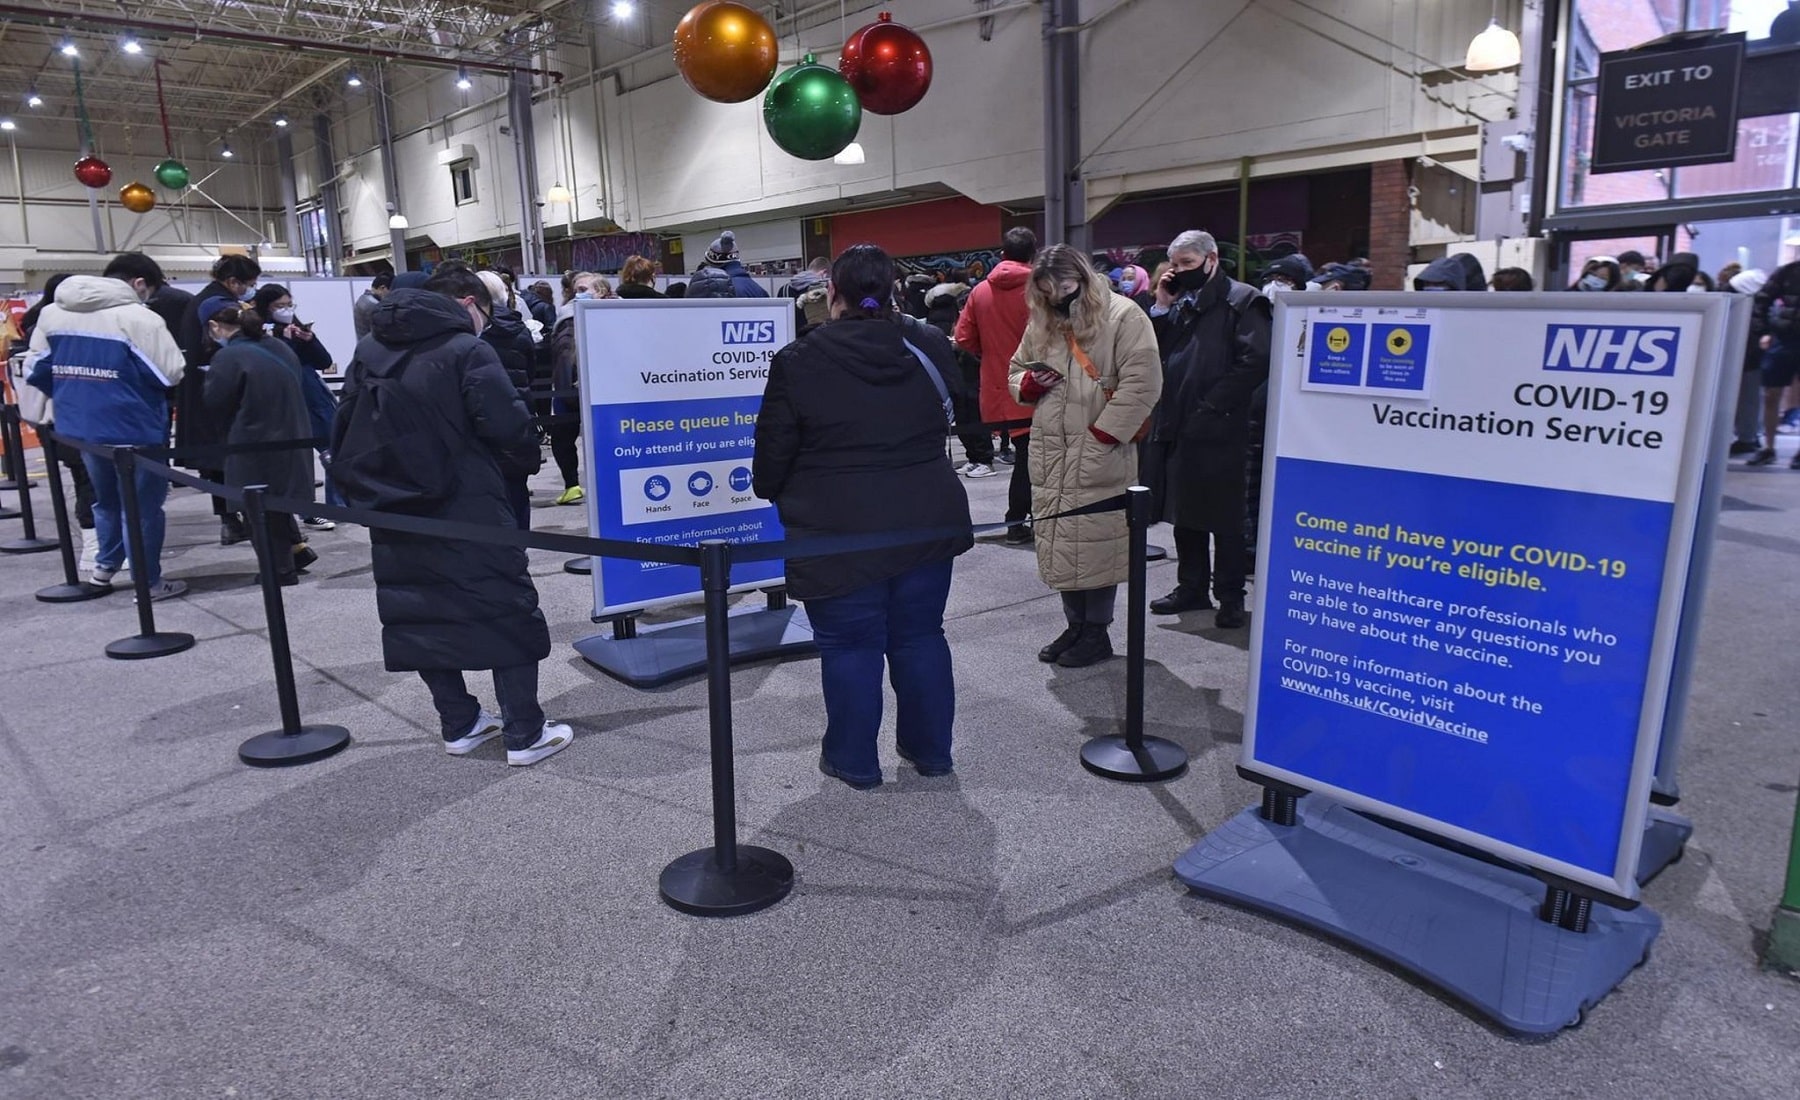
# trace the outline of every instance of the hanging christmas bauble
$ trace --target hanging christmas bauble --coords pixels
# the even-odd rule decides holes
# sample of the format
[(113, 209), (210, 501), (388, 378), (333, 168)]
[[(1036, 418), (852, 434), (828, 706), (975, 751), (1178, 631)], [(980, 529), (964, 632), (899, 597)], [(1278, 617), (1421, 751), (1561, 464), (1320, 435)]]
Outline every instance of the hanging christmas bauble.
[(78, 182), (90, 188), (97, 189), (107, 186), (112, 178), (112, 170), (102, 159), (90, 155), (80, 159), (74, 164), (73, 173)]
[(930, 51), (922, 37), (907, 27), (894, 23), (889, 13), (881, 12), (877, 22), (862, 27), (849, 36), (841, 50), (839, 71), (856, 91), (863, 107), (876, 114), (889, 115), (899, 114), (918, 104), (929, 90), (933, 69)]
[(177, 160), (170, 158), (158, 163), (153, 170), (154, 175), (162, 186), (171, 190), (181, 190), (189, 184), (190, 174), (186, 166)]
[(708, 0), (693, 7), (679, 22), (674, 35), (674, 59), (684, 79), (695, 92), (713, 101), (733, 103), (751, 100), (768, 85), (778, 64), (778, 43), (773, 29), (761, 15), (734, 0)]
[(140, 182), (135, 181), (120, 189), (120, 203), (129, 211), (140, 214), (149, 212), (156, 204), (155, 194), (149, 187)]
[(831, 159), (855, 139), (860, 126), (862, 108), (854, 89), (838, 72), (817, 63), (812, 55), (807, 53), (800, 64), (777, 77), (767, 91), (763, 107), (765, 125), (773, 141), (790, 155), (807, 160)]

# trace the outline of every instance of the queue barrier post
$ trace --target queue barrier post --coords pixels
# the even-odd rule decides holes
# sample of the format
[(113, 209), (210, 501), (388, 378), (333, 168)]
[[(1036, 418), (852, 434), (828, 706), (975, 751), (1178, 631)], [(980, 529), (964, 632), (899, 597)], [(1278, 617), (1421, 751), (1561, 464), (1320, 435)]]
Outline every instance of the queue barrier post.
[(1091, 738), (1081, 749), (1082, 765), (1097, 776), (1128, 782), (1153, 782), (1174, 778), (1186, 770), (1189, 756), (1183, 746), (1164, 738), (1144, 735), (1144, 708), (1147, 614), (1147, 535), (1151, 520), (1151, 493), (1145, 486), (1131, 486), (1126, 493), (1129, 540), (1125, 724), (1125, 734)]
[(155, 624), (146, 565), (151, 559), (144, 542), (141, 523), (142, 511), (136, 484), (138, 456), (130, 447), (114, 446), (110, 448), (123, 504), (124, 522), (140, 629), (137, 635), (109, 643), (105, 648), (106, 656), (124, 660), (147, 659), (182, 652), (194, 646), (195, 636), (182, 632), (158, 632)]
[(12, 458), (17, 489), (19, 513), (22, 519), (23, 538), (0, 542), (0, 553), (23, 554), (46, 552), (58, 548), (59, 541), (39, 537), (30, 494), (32, 488), (24, 458), (22, 423), (17, 405), (7, 403), (1, 411), (7, 452)]
[(731, 702), (729, 631), (727, 595), (730, 583), (730, 543), (714, 539), (700, 543), (702, 583), (704, 594), (714, 838), (713, 846), (682, 855), (665, 867), (658, 882), (663, 901), (680, 911), (699, 916), (733, 916), (753, 913), (777, 903), (791, 891), (794, 874), (791, 862), (777, 851), (737, 843)]
[(592, 558), (587, 556), (581, 556), (568, 559), (563, 566), (565, 572), (577, 575), (590, 575), (592, 571)]
[[(0, 435), (0, 467), (0, 491), (21, 491), (21, 487), (29, 485), (28, 476), (22, 455), (14, 449), (9, 436)], [(0, 395), (0, 406), (10, 413), (16, 413), (17, 405)], [(18, 512), (0, 507), (0, 519), (17, 518)]]
[(255, 767), (281, 767), (309, 763), (332, 755), (346, 747), (352, 738), (346, 727), (324, 724), (307, 725), (301, 722), (279, 577), (275, 564), (275, 537), (264, 499), (267, 486), (253, 486), (245, 488), (245, 513), (257, 559), (282, 726), (279, 730), (262, 733), (244, 741), (237, 751), (242, 762)]
[(80, 602), (109, 595), (113, 589), (84, 583), (78, 572), (72, 531), (69, 522), (60, 469), (61, 455), (53, 431), (41, 432), (46, 461), (47, 476), (65, 583), (42, 588), (35, 593), (36, 600), (51, 603)]

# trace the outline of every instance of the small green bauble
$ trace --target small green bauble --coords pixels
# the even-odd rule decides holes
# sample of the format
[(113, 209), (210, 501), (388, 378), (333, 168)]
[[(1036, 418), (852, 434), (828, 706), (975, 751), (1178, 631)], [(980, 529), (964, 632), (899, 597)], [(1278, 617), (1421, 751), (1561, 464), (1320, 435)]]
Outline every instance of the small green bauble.
[(162, 186), (171, 190), (180, 190), (188, 186), (190, 179), (189, 169), (180, 162), (171, 158), (158, 163), (153, 170), (153, 174)]
[(790, 155), (807, 160), (826, 160), (835, 156), (857, 137), (863, 109), (854, 88), (837, 71), (818, 64), (809, 53), (799, 65), (777, 76), (765, 94), (763, 109), (765, 126), (774, 142)]

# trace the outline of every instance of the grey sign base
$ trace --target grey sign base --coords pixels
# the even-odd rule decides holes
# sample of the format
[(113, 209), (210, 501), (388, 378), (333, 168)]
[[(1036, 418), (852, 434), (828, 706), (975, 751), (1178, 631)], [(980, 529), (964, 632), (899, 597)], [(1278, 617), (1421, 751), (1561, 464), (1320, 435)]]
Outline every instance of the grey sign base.
[(1314, 795), (1300, 799), (1297, 825), (1284, 827), (1265, 821), (1252, 806), (1204, 837), (1175, 863), (1176, 877), (1193, 889), (1308, 926), (1380, 956), (1413, 973), (1517, 1034), (1548, 1035), (1574, 1024), (1646, 958), (1661, 927), (1660, 917), (1646, 907), (1626, 912), (1595, 904), (1587, 933), (1571, 932), (1538, 919), (1545, 887), (1530, 875), (1454, 853), (1395, 831)]
[(1682, 858), (1686, 843), (1694, 831), (1693, 821), (1662, 807), (1652, 805), (1647, 820), (1641, 849), (1637, 879), (1640, 885), (1647, 884), (1661, 872)]
[[(654, 687), (706, 672), (706, 650), (704, 617), (653, 627), (641, 627), (636, 637), (617, 639), (602, 634), (576, 640), (573, 644), (579, 654), (596, 667), (624, 683), (641, 688)], [(802, 608), (792, 605), (777, 609), (749, 609), (730, 615), (730, 661), (734, 664), (780, 656), (801, 656), (815, 654), (817, 648), (811, 628)]]

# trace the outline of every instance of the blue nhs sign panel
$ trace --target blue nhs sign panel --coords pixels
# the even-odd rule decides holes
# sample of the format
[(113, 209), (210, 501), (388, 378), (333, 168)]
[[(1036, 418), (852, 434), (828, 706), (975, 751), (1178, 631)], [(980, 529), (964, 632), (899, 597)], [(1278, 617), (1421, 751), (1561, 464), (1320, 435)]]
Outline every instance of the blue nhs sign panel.
[(722, 342), (727, 345), (764, 344), (776, 342), (776, 327), (773, 321), (722, 321)]
[(1547, 326), (1543, 370), (1621, 374), (1639, 376), (1670, 376), (1674, 374), (1680, 334), (1676, 328), (1655, 327), (1552, 324)]

